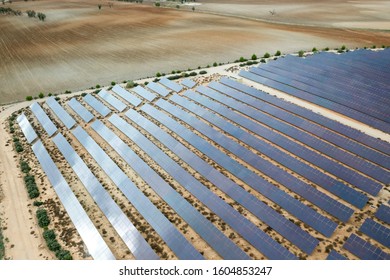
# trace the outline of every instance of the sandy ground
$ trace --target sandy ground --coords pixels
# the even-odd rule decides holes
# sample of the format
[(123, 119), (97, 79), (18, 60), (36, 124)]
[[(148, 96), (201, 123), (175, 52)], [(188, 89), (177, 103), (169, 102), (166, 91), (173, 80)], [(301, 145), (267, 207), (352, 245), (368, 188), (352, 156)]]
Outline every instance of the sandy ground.
[[(223, 11), (233, 9), (239, 17), (228, 15), (213, 15), (211, 7), (207, 12), (192, 12), (187, 10), (158, 8), (148, 4), (140, 5), (116, 2), (113, 8), (104, 6), (99, 11), (95, 0), (65, 2), (57, 0), (45, 0), (41, 1), (15, 2), (9, 5), (14, 9), (26, 10), (31, 9), (45, 13), (47, 17), (44, 23), (26, 16), (0, 16), (0, 81), (0, 104), (24, 99), (28, 95), (36, 96), (39, 92), (48, 93), (58, 93), (67, 90), (79, 90), (100, 84), (105, 86), (114, 80), (118, 82), (150, 76), (154, 76), (156, 72), (171, 72), (172, 70), (194, 68), (217, 62), (233, 61), (242, 56), (250, 57), (254, 52), (259, 55), (268, 52), (273, 53), (278, 49), (284, 52), (293, 52), (303, 49), (330, 47), (337, 47), (344, 44), (350, 47), (370, 45), (390, 45), (390, 36), (387, 32), (367, 30), (305, 26), (306, 16), (291, 15), (295, 20), (302, 19), (303, 24), (273, 24), (253, 19), (249, 12), (255, 10), (250, 7), (254, 2), (236, 7), (228, 0)], [(324, 18), (333, 24), (348, 12), (345, 8), (336, 19)], [(301, 10), (311, 14), (312, 4), (306, 2)], [(220, 0), (218, 3), (205, 3), (199, 6), (222, 5)], [(364, 17), (368, 23), (373, 19), (368, 15)], [(314, 17), (320, 21), (324, 15)], [(280, 6), (292, 4), (282, 2)], [(387, 3), (382, 11), (386, 12)], [(332, 9), (330, 3), (327, 9)]]

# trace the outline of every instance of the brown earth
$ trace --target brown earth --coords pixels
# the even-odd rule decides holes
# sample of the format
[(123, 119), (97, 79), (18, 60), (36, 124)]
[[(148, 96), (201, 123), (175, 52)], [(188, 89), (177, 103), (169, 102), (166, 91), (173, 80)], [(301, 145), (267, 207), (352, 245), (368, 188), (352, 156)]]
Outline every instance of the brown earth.
[[(45, 13), (47, 17), (45, 22), (23, 16), (0, 15), (0, 103), (6, 103), (22, 100), (28, 95), (36, 96), (40, 91), (46, 94), (50, 92), (57, 93), (67, 90), (79, 90), (100, 84), (152, 76), (157, 72), (170, 72), (175, 69), (185, 69), (220, 62), (234, 61), (237, 57), (276, 51), (289, 52), (312, 48), (337, 47), (344, 44), (349, 47), (379, 45), (390, 45), (390, 34), (384, 31), (359, 29), (352, 29), (329, 28), (329, 24), (337, 26), (337, 22), (365, 24), (371, 25), (378, 21), (388, 22), (387, 3), (379, 1), (370, 1), (370, 9), (379, 13), (360, 14), (363, 6), (355, 1), (353, 5), (361, 8), (347, 9), (349, 4), (345, 1), (321, 1), (321, 7), (313, 1), (300, 1), (299, 7), (286, 16), (280, 11), (292, 6), (294, 1), (278, 1), (277, 13), (271, 20), (282, 24), (269, 23), (269, 1), (245, 1), (239, 5), (232, 1), (202, 1), (193, 13), (188, 7), (177, 9), (156, 8), (146, 2), (142, 5), (130, 3), (115, 2), (113, 7), (109, 8), (106, 2), (89, 0), (67, 2), (55, 0), (46, 1), (20, 1), (5, 5), (23, 11), (30, 9)], [(317, 9), (330, 12), (318, 16)], [(310, 26), (313, 20), (319, 23), (319, 27)], [(97, 3), (103, 3), (101, 11), (97, 7)], [(337, 7), (336, 12), (331, 12), (333, 7)], [(226, 15), (209, 14), (216, 12)], [(351, 12), (352, 18), (345, 16)], [(255, 10), (251, 5), (257, 5)]]

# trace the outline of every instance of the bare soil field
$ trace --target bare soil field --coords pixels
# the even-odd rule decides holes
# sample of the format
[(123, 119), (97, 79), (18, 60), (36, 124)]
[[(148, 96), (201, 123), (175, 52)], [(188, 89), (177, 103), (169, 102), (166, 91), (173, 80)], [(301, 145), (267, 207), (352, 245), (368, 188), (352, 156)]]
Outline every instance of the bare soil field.
[[(100, 84), (152, 76), (157, 72), (168, 72), (179, 69), (195, 68), (218, 62), (233, 61), (241, 56), (250, 56), (254, 53), (260, 55), (266, 52), (274, 52), (278, 49), (284, 52), (293, 52), (303, 49), (330, 47), (338, 47), (344, 44), (350, 47), (378, 45), (390, 45), (390, 34), (384, 30), (369, 30), (356, 28), (376, 22), (389, 22), (386, 1), (370, 1), (370, 7), (359, 2), (333, 1), (321, 1), (322, 5), (314, 4), (318, 1), (300, 1), (298, 6), (292, 1), (278, 1), (277, 7), (269, 1), (240, 1), (240, 6), (233, 1), (201, 1), (193, 13), (189, 8), (172, 9), (153, 7), (150, 2), (139, 4), (115, 2), (113, 7), (109, 8), (106, 2), (45, 0), (47, 1), (19, 1), (4, 5), (24, 12), (30, 9), (47, 14), (45, 22), (23, 16), (0, 15), (0, 104), (23, 100), (28, 95), (36, 96), (39, 92), (48, 93), (58, 93), (67, 90), (79, 90)], [(271, 18), (269, 12), (272, 8), (276, 10), (276, 15)], [(98, 2), (104, 4), (100, 11), (97, 6)], [(361, 9), (375, 12), (363, 14)], [(358, 22), (356, 26), (350, 22)]]

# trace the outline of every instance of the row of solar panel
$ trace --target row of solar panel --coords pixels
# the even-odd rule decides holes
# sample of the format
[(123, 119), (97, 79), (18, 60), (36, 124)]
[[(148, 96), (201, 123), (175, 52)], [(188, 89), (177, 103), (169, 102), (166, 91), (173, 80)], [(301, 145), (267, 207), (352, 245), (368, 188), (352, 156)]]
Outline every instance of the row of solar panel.
[(352, 118), (368, 125), (381, 130), (388, 133), (390, 132), (390, 125), (383, 121), (368, 115), (363, 114), (353, 109), (348, 107), (313, 95), (309, 93), (282, 83), (272, 80), (250, 72), (244, 71), (240, 71), (239, 75), (250, 80), (254, 81), (279, 90), (294, 96), (305, 100), (326, 108), (337, 112), (344, 115)]
[[(299, 144), (276, 132), (269, 128), (251, 123), (252, 129), (250, 127), (249, 129), (260, 136), (295, 154), (303, 159), (308, 161), (326, 171), (331, 173), (344, 180), (373, 195), (377, 195), (382, 187), (380, 184), (354, 171), (353, 171), (338, 163), (320, 155), (304, 146)], [(200, 86), (196, 89), (203, 94), (208, 96), (219, 102), (228, 106), (253, 119), (270, 126), (272, 128), (280, 131), (280, 129), (272, 119), (268, 121), (269, 118), (264, 118), (264, 114), (261, 114), (256, 110), (244, 104), (239, 103), (228, 97), (220, 94), (208, 88)], [(214, 107), (214, 102), (213, 104), (208, 107)]]
[[(390, 168), (390, 157), (381, 153), (375, 151), (360, 144), (347, 139), (320, 126), (312, 123), (291, 113), (285, 111), (277, 107), (272, 106), (258, 99), (244, 93), (232, 89), (215, 82), (211, 82), (209, 87), (225, 94), (275, 117), (319, 137), (360, 156), (386, 168)], [(377, 179), (383, 182), (390, 181), (390, 175), (388, 171), (380, 169), (375, 165), (369, 164), (361, 159), (354, 157), (351, 160), (351, 155), (337, 148), (336, 159), (346, 161), (343, 163), (349, 163), (351, 167), (364, 169), (377, 169), (381, 176)], [(320, 151), (330, 156), (332, 156), (333, 147), (324, 141), (320, 141), (315, 138), (302, 133), (301, 141), (307, 139), (313, 148), (320, 147)], [(315, 141), (317, 145), (313, 145)]]
[(377, 150), (390, 156), (390, 144), (382, 140), (370, 136), (360, 131), (316, 113), (312, 111), (266, 93), (233, 80), (225, 77), (220, 79), (220, 83), (247, 94), (290, 112), (303, 118), (311, 121), (348, 138), (358, 144), (362, 143), (372, 149)]
[[(363, 208), (368, 200), (368, 197), (341, 183), (329, 176), (304, 163), (284, 152), (276, 148), (264, 141), (245, 131), (237, 126), (232, 124), (215, 114), (201, 107), (189, 102), (184, 99), (177, 96), (174, 96), (170, 99), (178, 104), (183, 105), (188, 109), (200, 116), (209, 122), (235, 137), (246, 144), (283, 165), (302, 176), (310, 180), (325, 189), (335, 194), (341, 198), (359, 208)], [(239, 122), (239, 115), (235, 115), (234, 112), (225, 107), (220, 104), (207, 102), (206, 98), (187, 91), (184, 95), (190, 98), (209, 108), (214, 110), (225, 117), (235, 121)]]

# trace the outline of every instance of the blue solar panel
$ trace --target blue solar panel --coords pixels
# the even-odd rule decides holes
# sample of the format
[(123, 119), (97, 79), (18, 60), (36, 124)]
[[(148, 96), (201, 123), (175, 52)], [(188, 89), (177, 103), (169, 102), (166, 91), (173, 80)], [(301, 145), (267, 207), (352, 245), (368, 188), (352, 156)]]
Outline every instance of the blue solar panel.
[(166, 96), (171, 92), (164, 87), (154, 82), (149, 82), (147, 85), (147, 87), (160, 95), (165, 97)]
[[(303, 130), (318, 136), (320, 140), (308, 134), (300, 132), (296, 129), (294, 134), (299, 137), (299, 141), (303, 142), (332, 157), (384, 183), (390, 182), (390, 172), (363, 160), (336, 147), (340, 147), (386, 168), (390, 168), (390, 157), (381, 153), (375, 151), (357, 143), (349, 140), (337, 134), (327, 130), (320, 126), (279, 108), (268, 104), (254, 97), (230, 88), (215, 82), (211, 82), (208, 86), (229, 96), (271, 115)], [(335, 147), (321, 140), (322, 139), (328, 141), (336, 145)]]
[(390, 255), (379, 248), (366, 241), (354, 234), (352, 234), (347, 240), (343, 248), (344, 248), (359, 258), (363, 260), (388, 260), (390, 259)]
[(55, 99), (54, 97), (51, 97), (47, 99), (46, 103), (58, 118), (66, 127), (67, 129), (71, 129), (76, 123), (76, 122), (64, 109)]
[(64, 156), (78, 177), (97, 204), (134, 256), (137, 259), (149, 260), (150, 259), (159, 259), (159, 258), (128, 218), (114, 201), (108, 192), (104, 188), (90, 170), (80, 157), (74, 150), (64, 137), (59, 132), (53, 139), (53, 141)]
[(157, 97), (154, 93), (152, 93), (146, 89), (141, 86), (138, 86), (132, 89), (132, 90), (142, 97), (142, 98), (147, 100), (151, 102)]
[(333, 250), (332, 250), (327, 257), (326, 260), (347, 260), (349, 259), (344, 256), (338, 253), (337, 251)]
[[(368, 197), (353, 189), (343, 184), (329, 176), (306, 164), (261, 140), (253, 135), (232, 124), (215, 114), (198, 106), (179, 97), (174, 96), (170, 99), (179, 104), (184, 105), (193, 112), (240, 140), (276, 161), (317, 184), (347, 201), (357, 207), (362, 208), (368, 202)], [(246, 122), (255, 126), (251, 121), (221, 105), (203, 96), (187, 91), (185, 96), (218, 113), (226, 118), (249, 128)], [(264, 137), (264, 133), (259, 133), (261, 130), (250, 129), (257, 132)]]
[(162, 238), (179, 259), (193, 260), (196, 259), (203, 259), (203, 257), (185, 238), (175, 227), (151, 202), (135, 185), (127, 176), (103, 150), (82, 128), (78, 126), (71, 132), (84, 147), (111, 180), (113, 181), (126, 197), (129, 201)]
[(108, 115), (111, 111), (108, 107), (107, 107), (101, 102), (93, 96), (90, 94), (88, 94), (83, 98), (85, 102), (101, 115), (104, 117)]
[[(201, 214), (197, 210), (163, 179), (131, 149), (113, 132), (102, 123), (96, 120), (92, 125), (92, 128), (129, 164), (157, 194), (171, 206), (173, 210), (191, 226), (223, 259), (251, 259), (243, 251), (222, 233), (209, 221)], [(132, 131), (126, 126), (126, 122), (114, 114), (109, 119), (110, 122), (126, 135), (129, 137)]]
[(142, 106), (142, 110), (154, 118), (184, 139), (200, 151), (205, 154), (234, 175), (239, 178), (250, 186), (294, 215), (326, 236), (331, 236), (337, 226), (336, 223), (319, 214), (312, 209), (301, 203), (253, 172), (247, 169), (237, 162), (211, 145), (207, 142), (164, 114), (149, 105)]
[[(313, 163), (323, 169), (352, 184), (369, 193), (375, 196), (378, 194), (382, 187), (382, 185), (356, 172), (349, 169), (342, 165), (308, 149), (308, 148), (288, 139), (279, 133), (271, 132), (273, 134), (273, 138), (279, 138), (284, 144), (277, 144), (289, 151), (292, 151), (300, 157)], [(283, 125), (278, 121), (270, 117), (247, 105), (240, 103), (233, 99), (206, 87), (201, 86), (196, 89), (203, 94), (208, 96), (230, 107), (255, 120), (282, 132), (289, 135), (294, 134), (292, 127), (287, 127)], [(255, 133), (259, 134), (259, 131), (254, 130)]]
[(197, 83), (192, 80), (188, 78), (186, 79), (185, 79), (180, 83), (183, 85), (187, 87), (188, 88), (193, 88), (196, 84)]
[(26, 138), (28, 143), (30, 144), (38, 137), (30, 123), (24, 113), (22, 113), (19, 117), (18, 115), (17, 121), (22, 131)]
[(53, 187), (66, 211), (82, 239), (88, 249), (88, 251), (93, 258), (97, 260), (114, 260), (115, 258), (110, 250), (79, 202), (55, 164), (40, 140), (31, 147), (45, 173)]
[(381, 220), (389, 224), (390, 224), (390, 207), (387, 206), (383, 204), (380, 206), (375, 214), (375, 218), (376, 217)]
[[(120, 86), (119, 85), (115, 85), (112, 89), (112, 91), (128, 102), (132, 105), (134, 106), (138, 106), (142, 101), (131, 93)], [(122, 111), (123, 111), (125, 107), (121, 110)]]
[(68, 101), (67, 105), (83, 119), (83, 121), (87, 123), (93, 119), (94, 117), (89, 111), (74, 98), (73, 98), (69, 101)]
[(135, 123), (147, 131), (189, 165), (234, 200), (239, 203), (253, 213), (257, 217), (262, 220), (287, 239), (293, 243), (307, 254), (311, 254), (314, 249), (317, 245), (319, 241), (287, 219), (280, 214), (232, 181), (199, 157), (198, 156), (156, 125), (133, 110), (129, 110), (124, 114)]
[(159, 80), (159, 84), (160, 83), (166, 87), (172, 90), (177, 93), (181, 91), (183, 88), (182, 86), (164, 77)]
[[(192, 176), (184, 169), (132, 126), (126, 122), (117, 115), (112, 115), (109, 120), (116, 127), (123, 132), (139, 147), (147, 154), (173, 178), (202, 203), (223, 220), (244, 239), (245, 239), (265, 256), (270, 259), (298, 259), (293, 254), (262, 231), (236, 210)], [(195, 228), (195, 231), (202, 232), (202, 231)], [(210, 242), (211, 247), (216, 245)], [(135, 165), (137, 161), (132, 160)]]
[(369, 218), (367, 218), (362, 225), (359, 230), (363, 233), (379, 242), (385, 246), (390, 248), (390, 229), (380, 224)]
[(114, 108), (120, 112), (122, 112), (127, 106), (121, 101), (115, 97), (111, 94), (106, 91), (107, 90), (102, 89), (99, 93), (98, 96), (101, 98), (109, 104)]
[(309, 110), (271, 95), (228, 78), (223, 78), (219, 81), (223, 84), (251, 95), (286, 110), (298, 115), (338, 133), (339, 134), (344, 135), (352, 140), (357, 141), (374, 149), (389, 155), (390, 153), (390, 144), (387, 142), (370, 136), (362, 132), (345, 125)]
[(57, 128), (49, 118), (41, 107), (37, 102), (36, 102), (31, 105), (30, 106), (31, 110), (48, 135), (51, 136), (55, 133), (57, 132)]

